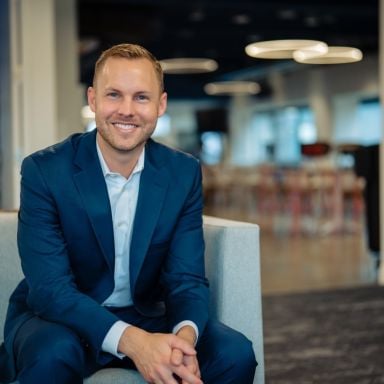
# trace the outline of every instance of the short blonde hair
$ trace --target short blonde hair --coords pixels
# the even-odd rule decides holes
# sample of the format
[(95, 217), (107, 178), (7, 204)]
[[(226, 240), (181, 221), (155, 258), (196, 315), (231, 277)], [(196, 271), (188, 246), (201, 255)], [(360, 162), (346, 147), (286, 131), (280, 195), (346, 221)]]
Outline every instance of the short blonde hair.
[(108, 58), (113, 57), (117, 57), (129, 59), (139, 59), (144, 58), (149, 60), (152, 64), (159, 82), (160, 90), (162, 93), (164, 90), (164, 76), (162, 68), (159, 62), (153, 54), (143, 47), (139, 45), (135, 44), (118, 44), (102, 52), (95, 65), (93, 81), (94, 86), (97, 77)]

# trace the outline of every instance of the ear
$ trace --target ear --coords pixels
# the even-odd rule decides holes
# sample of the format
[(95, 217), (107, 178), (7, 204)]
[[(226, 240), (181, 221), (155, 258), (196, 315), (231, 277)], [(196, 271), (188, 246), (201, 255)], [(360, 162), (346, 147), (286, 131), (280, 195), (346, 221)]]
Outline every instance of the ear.
[(92, 111), (95, 112), (95, 107), (96, 103), (95, 98), (96, 100), (96, 93), (94, 87), (88, 87), (87, 92), (87, 97), (89, 106)]
[(167, 93), (165, 92), (163, 92), (160, 97), (158, 111), (158, 117), (162, 116), (165, 112), (167, 107)]

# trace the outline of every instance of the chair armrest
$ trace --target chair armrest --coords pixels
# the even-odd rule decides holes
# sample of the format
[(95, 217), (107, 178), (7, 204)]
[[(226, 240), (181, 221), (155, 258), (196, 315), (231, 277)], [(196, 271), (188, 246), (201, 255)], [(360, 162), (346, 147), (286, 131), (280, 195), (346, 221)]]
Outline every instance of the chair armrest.
[(258, 363), (254, 383), (260, 384), (264, 383), (264, 363), (263, 340), (262, 308), (260, 274), (260, 258), (259, 227), (255, 224), (204, 216), (204, 234), (206, 246), (206, 266), (207, 276), (210, 282), (212, 316), (217, 318), (224, 323), (243, 333), (252, 341)]
[[(17, 285), (23, 278), (17, 246), (16, 236), (17, 232), (17, 212), (0, 211), (0, 280), (1, 284), (0, 295), (0, 331), (2, 332), (3, 329), (7, 311), (9, 298), (11, 294)], [(1, 332), (0, 344), (3, 338), (3, 335)]]

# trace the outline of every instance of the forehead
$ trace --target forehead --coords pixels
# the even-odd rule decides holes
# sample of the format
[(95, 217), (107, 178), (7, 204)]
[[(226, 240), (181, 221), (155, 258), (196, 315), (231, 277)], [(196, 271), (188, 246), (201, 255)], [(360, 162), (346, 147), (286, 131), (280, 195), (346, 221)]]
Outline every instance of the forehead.
[(132, 84), (132, 81), (140, 81), (146, 83), (156, 83), (159, 87), (159, 81), (153, 64), (148, 58), (135, 58), (109, 57), (99, 70), (96, 76), (96, 81), (98, 85), (114, 82), (120, 82), (123, 84), (128, 81)]

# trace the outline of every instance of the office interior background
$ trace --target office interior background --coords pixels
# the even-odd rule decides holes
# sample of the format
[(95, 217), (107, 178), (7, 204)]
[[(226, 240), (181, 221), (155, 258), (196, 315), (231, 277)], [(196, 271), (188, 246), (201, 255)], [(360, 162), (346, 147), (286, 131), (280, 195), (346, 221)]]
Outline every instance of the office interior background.
[[(267, 294), (372, 284), (384, 274), (375, 269), (380, 255), (378, 219), (380, 215), (378, 189), (380, 166), (379, 145), (382, 140), (382, 87), (380, 2), (375, 0), (359, 1), (290, 1), (196, 1), (186, 4), (175, 1), (87, 0), (10, 0), (0, 2), (1, 76), (1, 177), (0, 204), (2, 209), (18, 209), (19, 171), (22, 158), (34, 151), (63, 139), (71, 133), (93, 129), (93, 118), (86, 106), (86, 87), (91, 84), (94, 62), (103, 49), (120, 42), (133, 42), (147, 47), (161, 60), (185, 57), (214, 59), (219, 67), (211, 73), (166, 73), (165, 83), (169, 98), (168, 112), (160, 119), (154, 135), (157, 140), (194, 154), (201, 159), (204, 175), (205, 214), (259, 223), (261, 235), (263, 293)], [(357, 63), (321, 65), (298, 63), (291, 59), (257, 59), (245, 54), (245, 45), (258, 41), (277, 39), (306, 39), (321, 40), (332, 46), (354, 46), (362, 51), (363, 59)], [(221, 95), (209, 95), (204, 88), (208, 82), (251, 81), (260, 88), (257, 94), (238, 93)], [(369, 233), (368, 221), (373, 222), (374, 233)], [(368, 187), (378, 192), (367, 196)]]
[[(384, 81), (384, 0), (321, 0), (267, 1), (199, 0), (186, 2), (172, 0), (1, 0), (0, 5), (0, 210), (18, 209), (21, 160), (28, 154), (61, 140), (73, 133), (94, 129), (93, 117), (86, 106), (86, 89), (91, 81), (94, 62), (101, 51), (115, 43), (132, 42), (148, 47), (160, 60), (184, 57), (214, 59), (218, 67), (210, 73), (165, 74), (165, 83), (169, 98), (167, 114), (158, 121), (155, 139), (200, 157), (204, 174), (205, 214), (252, 222), (260, 225), (260, 246), (266, 380), (272, 383), (347, 382), (365, 383), (382, 382), (383, 300), (384, 267), (378, 268), (380, 241), (383, 237), (384, 205), (383, 201), (384, 161), (382, 157)], [(347, 64), (300, 64), (291, 59), (261, 59), (248, 56), (244, 47), (253, 42), (281, 39), (311, 39), (323, 41), (331, 46), (351, 46), (362, 50), (363, 60)], [(256, 94), (239, 93), (211, 96), (205, 91), (207, 82), (250, 81), (260, 89)]]

